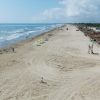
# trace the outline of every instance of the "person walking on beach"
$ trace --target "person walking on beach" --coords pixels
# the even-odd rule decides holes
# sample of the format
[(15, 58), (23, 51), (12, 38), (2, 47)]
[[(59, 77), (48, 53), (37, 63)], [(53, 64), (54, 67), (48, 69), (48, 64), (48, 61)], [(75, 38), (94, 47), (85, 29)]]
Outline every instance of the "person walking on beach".
[(94, 54), (93, 49), (94, 44), (94, 40), (91, 40), (90, 44), (88, 46), (88, 53), (90, 54)]

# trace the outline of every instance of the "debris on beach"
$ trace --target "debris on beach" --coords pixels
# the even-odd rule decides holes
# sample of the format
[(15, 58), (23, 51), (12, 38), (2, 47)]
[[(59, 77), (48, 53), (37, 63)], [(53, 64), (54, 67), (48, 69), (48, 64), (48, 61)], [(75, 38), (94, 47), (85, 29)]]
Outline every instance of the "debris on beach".
[(84, 35), (90, 37), (90, 39), (92, 39), (99, 44), (100, 44), (100, 32), (98, 31), (96, 31), (91, 27), (87, 25), (78, 25), (78, 29), (84, 33)]
[(15, 53), (15, 48), (13, 47), (9, 47), (11, 48), (5, 48), (0, 50), (0, 54), (7, 53), (13, 53), (11, 52)]
[(47, 82), (43, 80), (45, 79), (42, 77), (41, 78), (41, 79), (40, 83), (47, 84)]
[(48, 36), (52, 36), (54, 34), (48, 34)]

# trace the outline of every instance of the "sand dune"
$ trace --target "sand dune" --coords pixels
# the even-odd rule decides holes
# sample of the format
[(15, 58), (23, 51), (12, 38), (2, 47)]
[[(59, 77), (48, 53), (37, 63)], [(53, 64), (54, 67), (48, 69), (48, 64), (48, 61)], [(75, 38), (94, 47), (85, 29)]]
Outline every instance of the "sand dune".
[[(74, 26), (68, 25), (66, 25), (62, 30), (58, 29), (55, 30), (47, 33), (27, 42), (21, 43), (15, 46), (15, 53), (11, 52), (0, 54), (0, 100), (100, 100), (100, 56), (98, 55), (92, 55), (88, 54), (88, 50), (89, 38), (85, 37), (83, 33), (79, 31), (75, 31), (78, 29)], [(98, 45), (96, 43), (94, 52), (99, 53), (100, 53), (100, 49)], [(69, 30), (66, 30), (67, 26)]]

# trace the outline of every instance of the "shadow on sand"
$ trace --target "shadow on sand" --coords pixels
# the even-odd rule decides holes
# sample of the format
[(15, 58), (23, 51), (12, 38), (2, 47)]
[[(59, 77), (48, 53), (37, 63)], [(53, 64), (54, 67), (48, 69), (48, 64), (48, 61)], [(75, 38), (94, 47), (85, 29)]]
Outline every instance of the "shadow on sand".
[(91, 53), (94, 55), (99, 55), (99, 53)]

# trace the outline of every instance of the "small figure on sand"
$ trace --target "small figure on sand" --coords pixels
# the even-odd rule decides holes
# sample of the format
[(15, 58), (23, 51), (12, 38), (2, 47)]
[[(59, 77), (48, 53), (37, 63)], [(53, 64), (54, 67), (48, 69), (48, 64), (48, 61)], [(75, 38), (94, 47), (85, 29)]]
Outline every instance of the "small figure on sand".
[(41, 77), (41, 83), (47, 84), (47, 82), (45, 82), (43, 77)]
[(65, 29), (68, 30), (68, 28)]
[(90, 54), (94, 54), (93, 49), (94, 44), (94, 40), (91, 40), (90, 44), (88, 46), (88, 53)]
[(11, 48), (14, 53), (15, 51), (15, 49), (13, 47)]

